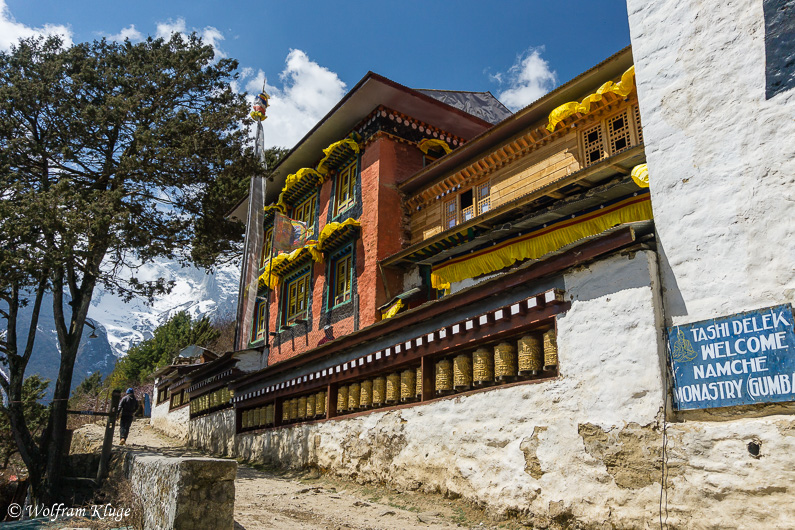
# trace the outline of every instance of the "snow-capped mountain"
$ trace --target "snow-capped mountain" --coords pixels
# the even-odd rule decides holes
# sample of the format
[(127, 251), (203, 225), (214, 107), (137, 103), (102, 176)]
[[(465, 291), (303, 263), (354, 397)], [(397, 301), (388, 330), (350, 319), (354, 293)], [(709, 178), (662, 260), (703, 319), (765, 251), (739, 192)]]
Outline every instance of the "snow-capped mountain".
[(234, 315), (237, 299), (239, 275), (239, 265), (235, 263), (219, 267), (212, 275), (194, 267), (182, 267), (174, 262), (158, 261), (144, 266), (136, 273), (139, 280), (152, 280), (161, 277), (176, 284), (170, 293), (157, 299), (150, 305), (138, 298), (126, 303), (119, 297), (98, 289), (94, 295), (88, 316), (100, 323), (107, 330), (108, 340), (116, 356), (124, 356), (130, 347), (152, 337), (153, 329), (166, 322), (175, 312), (186, 311), (194, 319), (204, 316), (223, 317)]

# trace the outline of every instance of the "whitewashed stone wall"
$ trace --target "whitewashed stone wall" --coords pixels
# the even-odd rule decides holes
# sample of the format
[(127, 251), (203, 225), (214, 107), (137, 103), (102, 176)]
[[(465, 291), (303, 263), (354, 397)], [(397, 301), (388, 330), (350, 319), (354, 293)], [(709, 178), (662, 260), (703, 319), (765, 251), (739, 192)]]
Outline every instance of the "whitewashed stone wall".
[(660, 427), (665, 392), (661, 367), (663, 352), (655, 253), (641, 252), (631, 255), (616, 256), (570, 272), (565, 277), (566, 296), (573, 303), (570, 310), (558, 318), (559, 380), (504, 388), (389, 412), (235, 436), (234, 456), (254, 461), (290, 466), (312, 466), (362, 481), (386, 482), (398, 487), (458, 495), (501, 512), (516, 512), (533, 524), (568, 524), (575, 519), (593, 523), (609, 522), (634, 528), (653, 524), (658, 515), (662, 442)]
[(761, 0), (746, 0), (685, 2), (678, 0), (628, 0), (628, 11), (655, 220), (662, 253), (662, 266), (667, 322), (674, 325), (795, 301), (795, 136), (795, 89), (765, 100), (765, 25)]
[(165, 402), (152, 408), (152, 414), (150, 420), (150, 424), (156, 429), (169, 436), (182, 440), (188, 440), (189, 418), (189, 407), (185, 406), (169, 412), (169, 402), (167, 399)]
[(190, 422), (190, 445), (204, 451), (221, 456), (234, 456), (235, 416), (234, 409), (230, 408), (197, 417)]
[[(659, 241), (667, 327), (795, 301), (795, 130), (795, 89), (765, 99), (765, 27), (762, 0), (748, 0), (683, 2), (678, 0), (628, 0), (628, 11), (655, 220)], [(676, 414), (668, 427), (669, 475), (666, 504), (668, 522), (680, 528), (791, 528), (795, 519), (791, 486), (795, 481), (795, 407), (790, 404), (727, 408)], [(759, 444), (759, 456), (750, 454), (748, 444)]]

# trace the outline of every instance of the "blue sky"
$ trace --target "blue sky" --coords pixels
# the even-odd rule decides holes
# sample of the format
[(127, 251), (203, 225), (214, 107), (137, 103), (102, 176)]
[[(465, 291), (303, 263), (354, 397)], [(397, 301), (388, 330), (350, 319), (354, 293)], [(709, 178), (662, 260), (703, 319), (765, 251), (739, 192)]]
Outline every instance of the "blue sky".
[(456, 90), (490, 91), (515, 111), (629, 44), (629, 33), (625, 0), (581, 1), (462, 0), (442, 2), (429, 1), (355, 1), (317, 2), (138, 0), (124, 2), (92, 0), (0, 0), (0, 49), (7, 49), (17, 38), (38, 33), (62, 33), (73, 43), (105, 36), (118, 39), (128, 36), (133, 40), (180, 31), (196, 31), (212, 44), (219, 54), (240, 60), (241, 79), (237, 89), (258, 92), (264, 79), (273, 98), (266, 126), (266, 144), (291, 146), (322, 117), (369, 69), (410, 87)]

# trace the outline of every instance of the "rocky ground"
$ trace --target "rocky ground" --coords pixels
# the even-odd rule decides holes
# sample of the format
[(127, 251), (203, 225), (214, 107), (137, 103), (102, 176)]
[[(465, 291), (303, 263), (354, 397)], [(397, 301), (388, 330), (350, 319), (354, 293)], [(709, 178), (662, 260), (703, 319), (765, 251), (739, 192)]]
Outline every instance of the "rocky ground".
[[(381, 486), (363, 485), (313, 472), (276, 470), (240, 464), (235, 483), (235, 530), (286, 529), (306, 530), (367, 529), (402, 530), (411, 528), (434, 529), (467, 528), (475, 529), (498, 528), (522, 528), (514, 521), (494, 522), (481, 510), (456, 499), (446, 499), (440, 496), (408, 492), (398, 492)], [(179, 445), (178, 441), (158, 433), (143, 420), (135, 420), (127, 443), (138, 449), (148, 449), (171, 455), (198, 453)], [(81, 427), (72, 448), (73, 452), (98, 451), (101, 445), (104, 427), (96, 423)]]

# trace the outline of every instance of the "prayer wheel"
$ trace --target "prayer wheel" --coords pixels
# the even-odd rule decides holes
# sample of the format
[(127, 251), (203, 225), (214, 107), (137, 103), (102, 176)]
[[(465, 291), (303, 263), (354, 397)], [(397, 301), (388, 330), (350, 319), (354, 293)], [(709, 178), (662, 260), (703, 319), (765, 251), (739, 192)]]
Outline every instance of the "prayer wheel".
[(556, 332), (554, 328), (552, 328), (543, 333), (544, 363), (544, 370), (550, 370), (556, 367), (558, 363), (558, 355), (556, 337)]
[(518, 344), (518, 373), (522, 376), (537, 375), (543, 368), (543, 349), (542, 340), (539, 335), (532, 335), (528, 334), (519, 339)]
[(315, 395), (315, 412), (316, 416), (320, 417), (326, 415), (326, 391), (322, 391)]
[(353, 383), (349, 386), (349, 399), (348, 410), (352, 412), (359, 408), (361, 393), (361, 384), (357, 382)]
[(503, 382), (512, 381), (517, 376), (517, 365), (516, 352), (514, 346), (506, 342), (496, 345), (494, 352), (495, 378), (499, 381)]
[(473, 382), (474, 386), (479, 387), (487, 386), (493, 384), (494, 378), (494, 359), (491, 351), (486, 348), (480, 348), (473, 352)]
[(265, 425), (270, 426), (274, 424), (274, 419), (275, 405), (271, 404), (265, 407)]
[(252, 423), (254, 427), (258, 427), (260, 424), (260, 409), (258, 408), (253, 410), (253, 421)]
[(403, 371), (401, 374), (400, 382), (401, 402), (409, 402), (414, 400), (416, 392), (416, 371), (412, 367)]
[(468, 354), (460, 354), (454, 358), (453, 371), (454, 389), (457, 391), (462, 391), (470, 389), (472, 384), (472, 360)]
[(298, 418), (297, 410), (298, 408), (298, 398), (294, 398), (290, 400), (290, 417), (291, 421), (296, 421)]
[(416, 383), (415, 388), (415, 397), (418, 401), (422, 399), (422, 386), (423, 382), (422, 375), (422, 366), (418, 366), (416, 369), (415, 374)]
[(435, 373), (435, 386), (437, 395), (442, 395), (447, 394), (453, 391), (452, 362), (446, 359), (436, 362)]
[(385, 402), (386, 396), (386, 380), (384, 376), (378, 376), (373, 381), (373, 394), (372, 403), (373, 407), (378, 407), (382, 406)]
[(339, 386), (337, 394), (337, 412), (342, 413), (346, 412), (348, 407), (348, 402), (349, 390), (348, 386)]
[(390, 404), (397, 403), (400, 397), (400, 374), (396, 372), (395, 373), (389, 374), (386, 379), (386, 403)]
[(248, 411), (243, 411), (241, 417), (241, 425), (244, 429), (248, 427), (248, 415), (249, 415)]
[(297, 419), (306, 419), (307, 401), (307, 396), (302, 396), (298, 398), (297, 413)]
[(306, 414), (305, 419), (311, 419), (315, 417), (315, 411), (316, 407), (315, 396), (311, 395), (307, 396), (306, 407)]
[(359, 407), (361, 409), (367, 409), (372, 406), (373, 390), (373, 380), (365, 380), (361, 382), (361, 391)]
[(281, 422), (282, 424), (287, 423), (290, 421), (289, 410), (289, 402), (290, 401), (286, 400), (282, 402), (282, 418)]

